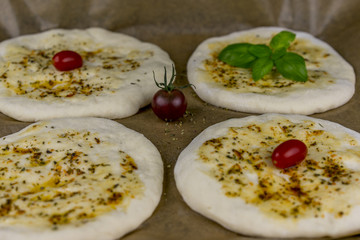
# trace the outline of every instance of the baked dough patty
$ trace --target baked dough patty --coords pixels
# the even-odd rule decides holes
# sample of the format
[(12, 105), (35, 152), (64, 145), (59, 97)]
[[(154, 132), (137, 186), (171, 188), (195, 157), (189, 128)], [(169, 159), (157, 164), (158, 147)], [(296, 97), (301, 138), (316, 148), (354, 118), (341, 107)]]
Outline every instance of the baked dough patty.
[[(165, 66), (169, 69), (173, 63), (167, 53), (154, 44), (146, 43), (124, 34), (109, 31), (99, 28), (91, 28), (82, 30), (78, 29), (73, 30), (55, 29), (36, 34), (22, 36), (4, 41), (0, 43), (0, 112), (21, 121), (34, 121), (62, 117), (85, 117), (90, 116), (112, 118), (123, 118), (136, 114), (140, 108), (149, 104), (154, 93), (158, 90), (153, 79), (153, 70), (157, 76), (163, 76)], [(58, 51), (71, 50), (81, 54), (84, 66), (70, 71), (57, 71), (52, 63), (52, 58)]]
[(0, 235), (2, 240), (16, 240), (20, 239), (39, 240), (60, 240), (65, 239), (72, 240), (108, 240), (117, 239), (136, 228), (144, 221), (151, 216), (161, 197), (163, 176), (163, 166), (160, 154), (153, 144), (142, 135), (111, 120), (99, 118), (66, 118), (53, 120), (37, 122), (14, 134), (1, 138), (0, 143)]
[[(174, 169), (176, 185), (186, 203), (194, 210), (235, 232), (248, 235), (279, 238), (302, 237), (322, 237), (327, 236), (336, 237), (357, 234), (360, 230), (359, 218), (360, 208), (360, 134), (335, 123), (319, 119), (298, 115), (265, 114), (238, 119), (231, 119), (211, 126), (198, 135), (181, 153)], [(308, 153), (305, 159), (297, 166), (285, 169), (278, 169), (271, 163), (271, 155), (276, 146), (285, 141), (293, 138), (301, 140), (307, 145)]]
[[(305, 32), (300, 32), (277, 27), (262, 27), (248, 30), (236, 32), (225, 36), (209, 38), (200, 44), (189, 59), (187, 66), (188, 80), (194, 86), (194, 90), (202, 100), (216, 106), (238, 111), (253, 113), (277, 113), (300, 114), (308, 115), (319, 112), (323, 112), (340, 106), (348, 102), (355, 92), (355, 74), (352, 66), (348, 63), (330, 46), (326, 43)], [(289, 51), (295, 52), (304, 57), (309, 78), (307, 82), (297, 82), (283, 78), (280, 74), (274, 72), (255, 82), (251, 76), (251, 71), (247, 69), (232, 67), (216, 59), (221, 50), (229, 44), (247, 42), (254, 44), (269, 44), (272, 37), (283, 30), (287, 30), (296, 33), (296, 39), (290, 46)]]

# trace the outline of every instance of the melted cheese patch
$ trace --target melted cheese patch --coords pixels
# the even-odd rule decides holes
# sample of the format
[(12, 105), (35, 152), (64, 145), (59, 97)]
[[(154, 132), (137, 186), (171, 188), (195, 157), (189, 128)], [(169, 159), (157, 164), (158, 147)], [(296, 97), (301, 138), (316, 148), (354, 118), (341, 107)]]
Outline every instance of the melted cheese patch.
[[(252, 78), (252, 73), (250, 69), (240, 68), (233, 67), (217, 59), (217, 57), (221, 50), (231, 43), (218, 42), (209, 44), (209, 47), (212, 52), (210, 58), (204, 60), (203, 65), (207, 74), (210, 76), (208, 81), (217, 87), (240, 93), (247, 92), (265, 94), (276, 94), (288, 91), (294, 91), (300, 88), (316, 88), (328, 85), (334, 83), (334, 79), (324, 70), (322, 70), (322, 61), (331, 56), (325, 50), (319, 47), (314, 48), (310, 41), (303, 39), (296, 39), (289, 48), (288, 51), (294, 52), (304, 57), (308, 74), (308, 82), (298, 82), (284, 78), (278, 72), (274, 70), (265, 76), (262, 80), (254, 81)], [(239, 38), (233, 43), (249, 42), (256, 44), (269, 44), (270, 39), (250, 35)]]
[[(211, 139), (203, 143), (198, 152), (199, 160), (207, 164), (210, 169), (207, 173), (221, 183), (223, 193), (230, 198), (241, 198), (247, 203), (255, 206), (264, 213), (276, 218), (290, 218), (323, 217), (325, 213), (331, 214), (338, 218), (348, 214), (352, 207), (350, 199), (358, 199), (356, 195), (360, 188), (359, 182), (360, 176), (360, 145), (358, 141), (349, 135), (345, 134), (338, 137), (324, 130), (323, 126), (311, 121), (306, 121), (302, 123), (294, 123), (288, 120), (282, 119), (270, 121), (266, 123), (255, 123), (240, 127), (231, 127), (225, 136)], [(284, 141), (295, 138), (301, 140), (308, 146), (308, 153), (306, 159), (297, 166), (281, 170), (275, 168), (271, 161), (271, 156), (274, 148)]]
[[(124, 85), (137, 84), (140, 79), (136, 76), (129, 77), (132, 73), (140, 67), (142, 63), (152, 57), (154, 53), (152, 51), (126, 50), (120, 48), (110, 47), (103, 48), (94, 42), (89, 41), (83, 42), (74, 40), (69, 47), (62, 44), (57, 44), (48, 48), (40, 49), (32, 49), (25, 46), (15, 45), (11, 45), (7, 46), (7, 51), (4, 57), (5, 61), (0, 68), (0, 82), (8, 91), (8, 96), (21, 95), (33, 99), (40, 99), (44, 101), (52, 101), (57, 98), (71, 98), (75, 96), (81, 98), (91, 95), (111, 94)], [(52, 58), (56, 53), (69, 48), (82, 56), (83, 60), (83, 67), (70, 71), (57, 71), (52, 64)], [(57, 42), (61, 42), (61, 36), (53, 35), (54, 40), (58, 38)], [(132, 82), (127, 79), (138, 79)]]
[[(99, 216), (114, 210), (125, 211), (132, 198), (141, 197), (144, 190), (144, 186), (137, 173), (137, 166), (133, 158), (114, 145), (100, 138), (97, 133), (82, 131), (68, 131), (53, 129), (50, 125), (45, 127), (51, 129), (52, 134), (32, 135), (15, 142), (0, 146), (0, 225), (4, 226), (19, 225), (35, 227), (51, 227), (55, 229), (68, 224), (81, 225)], [(34, 125), (32, 130), (44, 126)]]

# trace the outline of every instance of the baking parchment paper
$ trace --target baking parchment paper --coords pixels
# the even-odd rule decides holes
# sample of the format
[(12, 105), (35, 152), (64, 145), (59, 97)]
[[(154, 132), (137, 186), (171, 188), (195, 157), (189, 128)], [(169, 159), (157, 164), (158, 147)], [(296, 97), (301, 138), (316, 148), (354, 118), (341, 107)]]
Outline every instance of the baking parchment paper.
[[(262, 26), (279, 26), (301, 31), (306, 31), (327, 42), (334, 48), (354, 67), (357, 78), (356, 93), (352, 99), (342, 107), (311, 116), (337, 122), (360, 133), (360, 84), (359, 80), (360, 58), (360, 1), (356, 0), (206, 0), (38, 0), (0, 0), (0, 41), (21, 35), (35, 33), (54, 28), (63, 28), (70, 29), (77, 28), (100, 27), (130, 35), (144, 41), (156, 44), (169, 53), (176, 65), (177, 75), (177, 85), (187, 85), (186, 62), (199, 43), (210, 37), (223, 35), (236, 31)], [(163, 239), (176, 240), (180, 239), (195, 240), (229, 239), (236, 240), (253, 238), (233, 233), (193, 211), (184, 203), (176, 188), (172, 169), (180, 152), (190, 143), (192, 139), (208, 126), (227, 119), (244, 117), (250, 114), (223, 109), (204, 103), (190, 87), (184, 91), (188, 102), (188, 110), (186, 115), (178, 121), (166, 123), (156, 117), (149, 106), (142, 109), (134, 116), (116, 121), (143, 134), (153, 142), (162, 154), (165, 170), (163, 195), (160, 203), (153, 215), (136, 230), (122, 238), (128, 240), (149, 239)], [(30, 124), (17, 121), (0, 113), (0, 137), (17, 131)], [(359, 235), (347, 239), (360, 239)]]

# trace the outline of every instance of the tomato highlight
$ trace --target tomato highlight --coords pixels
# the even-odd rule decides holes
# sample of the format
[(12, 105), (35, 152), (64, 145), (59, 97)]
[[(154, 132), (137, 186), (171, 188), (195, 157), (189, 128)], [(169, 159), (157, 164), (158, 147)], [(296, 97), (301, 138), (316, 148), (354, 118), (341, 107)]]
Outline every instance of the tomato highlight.
[(272, 161), (275, 166), (282, 169), (288, 168), (296, 165), (303, 161), (306, 157), (307, 153), (307, 146), (301, 141), (296, 139), (292, 139), (284, 142), (277, 146), (274, 150), (272, 154)]
[(77, 53), (73, 51), (67, 50), (63, 51), (61, 51), (55, 54), (52, 59), (52, 62), (55, 68), (60, 71), (68, 71), (73, 70), (77, 68), (80, 68), (83, 64), (83, 62), (81, 56)]

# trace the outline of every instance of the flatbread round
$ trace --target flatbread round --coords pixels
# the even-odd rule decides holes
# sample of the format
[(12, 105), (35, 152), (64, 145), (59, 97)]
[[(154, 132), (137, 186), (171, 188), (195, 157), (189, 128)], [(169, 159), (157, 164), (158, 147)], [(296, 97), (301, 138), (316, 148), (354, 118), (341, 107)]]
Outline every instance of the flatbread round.
[[(198, 136), (183, 150), (178, 159), (174, 170), (176, 185), (186, 203), (194, 210), (233, 231), (246, 235), (280, 238), (301, 237), (322, 237), (327, 236), (336, 237), (360, 233), (360, 134), (335, 123), (314, 118), (298, 115), (265, 114), (238, 119), (232, 119), (210, 126)], [(285, 169), (275, 168), (271, 160), (272, 151), (285, 140), (296, 138), (307, 144), (308, 153), (304, 161), (293, 167)]]
[(151, 216), (161, 197), (163, 176), (163, 166), (160, 154), (153, 144), (142, 135), (112, 120), (97, 118), (68, 118), (37, 122), (14, 134), (0, 138), (0, 235), (2, 240), (15, 240), (19, 239), (38, 240), (108, 240), (117, 239), (136, 228), (144, 221)]
[[(295, 31), (277, 27), (262, 27), (249, 30), (237, 32), (224, 36), (207, 39), (199, 45), (192, 55), (188, 62), (187, 69), (189, 82), (194, 85), (194, 89), (201, 99), (213, 105), (233, 110), (254, 113), (289, 113), (306, 115), (329, 110), (343, 105), (353, 96), (355, 89), (355, 75), (352, 66), (343, 59), (331, 46), (307, 33)], [(268, 44), (273, 36), (283, 30), (287, 30), (296, 33), (296, 38), (288, 50), (297, 53), (304, 57), (309, 78), (307, 82), (297, 82), (283, 78), (280, 74), (274, 72), (255, 82), (251, 76), (251, 70), (247, 69), (232, 67), (218, 60), (217, 57), (221, 50), (228, 45), (234, 43), (248, 42), (254, 44)]]
[[(154, 83), (153, 70), (157, 76), (164, 76), (164, 67), (170, 69), (173, 63), (166, 52), (152, 44), (142, 42), (132, 37), (98, 28), (91, 28), (83, 30), (72, 30), (56, 29), (36, 34), (23, 36), (7, 40), (0, 43), (0, 111), (5, 114), (18, 120), (27, 121), (32, 121), (63, 117), (80, 117), (91, 116), (111, 118), (124, 118), (137, 113), (139, 109), (150, 103), (153, 95), (158, 89)], [(58, 51), (71, 50), (80, 54), (83, 59), (83, 66), (77, 69), (64, 72), (56, 70), (52, 63), (52, 58)]]

